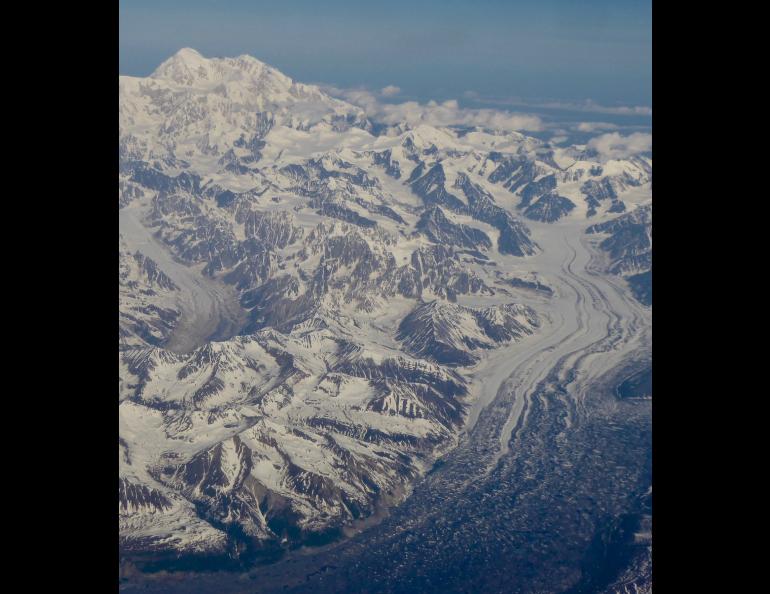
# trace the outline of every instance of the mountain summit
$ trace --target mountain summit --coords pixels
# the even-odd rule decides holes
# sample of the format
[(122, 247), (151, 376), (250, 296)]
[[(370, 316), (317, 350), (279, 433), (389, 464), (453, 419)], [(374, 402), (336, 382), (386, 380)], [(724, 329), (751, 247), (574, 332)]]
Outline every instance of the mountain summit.
[(239, 138), (253, 138), (255, 130), (263, 130), (268, 123), (293, 129), (305, 130), (320, 123), (354, 125), (364, 128), (369, 124), (360, 108), (331, 97), (315, 86), (297, 83), (279, 71), (246, 54), (236, 58), (206, 58), (193, 49), (184, 48), (160, 65), (148, 78), (120, 76), (120, 126), (123, 137), (129, 136), (133, 151), (141, 151), (143, 158), (151, 156), (172, 160), (171, 154), (211, 154), (232, 148)]
[(261, 89), (276, 92), (289, 92), (294, 85), (293, 81), (278, 70), (248, 55), (242, 55), (236, 58), (206, 58), (192, 48), (183, 48), (164, 62), (149, 76), (153, 79), (171, 81), (178, 84), (192, 87), (231, 82), (239, 82), (255, 91)]

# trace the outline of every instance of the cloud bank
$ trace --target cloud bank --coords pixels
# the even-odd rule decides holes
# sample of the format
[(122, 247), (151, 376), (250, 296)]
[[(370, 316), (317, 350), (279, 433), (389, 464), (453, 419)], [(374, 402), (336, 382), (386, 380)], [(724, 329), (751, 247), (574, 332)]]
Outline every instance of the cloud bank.
[[(335, 96), (360, 107), (374, 120), (389, 125), (394, 125), (404, 122), (411, 126), (422, 124), (434, 126), (475, 126), (506, 131), (540, 131), (545, 128), (541, 119), (535, 115), (485, 108), (475, 109), (461, 107), (455, 99), (442, 102), (430, 101), (426, 103), (411, 101), (400, 103), (384, 103), (372, 92), (362, 89), (342, 89), (326, 86), (324, 90)], [(392, 96), (400, 92), (400, 88), (390, 85), (379, 91), (382, 96)]]
[(515, 98), (503, 98), (485, 97), (474, 91), (467, 91), (462, 94), (467, 99), (494, 105), (504, 105), (534, 109), (541, 109), (591, 113), (618, 115), (652, 116), (652, 108), (648, 106), (612, 106), (602, 105), (590, 99), (575, 102), (563, 101), (544, 101), (538, 102)]
[(604, 122), (582, 122), (577, 125), (576, 129), (581, 132), (594, 132), (604, 130), (615, 130), (619, 127), (615, 124)]
[[(620, 159), (651, 150), (651, 133), (635, 132), (625, 136), (620, 133), (624, 127), (614, 123), (600, 121), (554, 122), (544, 121), (539, 115), (486, 107), (475, 108), (461, 107), (457, 100), (419, 102), (415, 101), (389, 102), (385, 99), (401, 94), (401, 88), (395, 85), (388, 85), (374, 92), (364, 88), (339, 88), (328, 85), (318, 85), (327, 93), (362, 108), (371, 120), (387, 125), (396, 125), (404, 123), (412, 127), (422, 124), (438, 127), (455, 126), (479, 127), (502, 131), (545, 132), (551, 135), (550, 142), (555, 145), (566, 144), (574, 131), (599, 135), (588, 141), (587, 147), (596, 151), (603, 160)], [(651, 114), (651, 109), (646, 107), (604, 107), (589, 100), (581, 103), (558, 103), (538, 104), (536, 107), (569, 108), (582, 112)], [(512, 98), (508, 103), (500, 102), (498, 104), (525, 105)], [(466, 92), (465, 97), (477, 97), (476, 93)]]
[(377, 118), (385, 124), (396, 124), (403, 121), (412, 126), (422, 124), (437, 126), (466, 125), (509, 131), (525, 130), (530, 131), (539, 131), (543, 129), (543, 124), (540, 118), (533, 115), (486, 109), (470, 109), (460, 107), (456, 100), (450, 100), (440, 103), (433, 101), (423, 104), (413, 101), (397, 104), (382, 104)]
[(634, 133), (627, 136), (622, 136), (616, 132), (601, 135), (592, 139), (587, 143), (587, 147), (596, 151), (603, 160), (627, 158), (637, 154), (650, 151), (652, 147), (652, 135), (644, 133)]
[(401, 91), (400, 87), (393, 85), (388, 85), (381, 89), (380, 94), (384, 96), (388, 97), (399, 94)]

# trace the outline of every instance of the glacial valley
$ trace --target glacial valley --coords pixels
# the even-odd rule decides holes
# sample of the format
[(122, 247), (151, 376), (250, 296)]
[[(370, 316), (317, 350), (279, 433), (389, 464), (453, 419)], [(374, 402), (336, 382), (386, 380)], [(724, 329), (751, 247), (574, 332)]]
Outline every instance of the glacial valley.
[(645, 381), (651, 365), (652, 159), (648, 153), (612, 160), (582, 145), (563, 147), (516, 132), (477, 127), (381, 125), (359, 107), (302, 84), (249, 56), (210, 59), (184, 48), (146, 78), (120, 77), (120, 168), (119, 511), (123, 592), (334, 592), (365, 579), (373, 592), (461, 592), (468, 582), (487, 592), (643, 592), (650, 588), (650, 389)]

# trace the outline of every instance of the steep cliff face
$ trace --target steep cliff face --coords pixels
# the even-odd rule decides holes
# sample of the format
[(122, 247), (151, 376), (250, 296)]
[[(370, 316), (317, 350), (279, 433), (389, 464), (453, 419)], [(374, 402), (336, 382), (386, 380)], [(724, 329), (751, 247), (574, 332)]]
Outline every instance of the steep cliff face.
[(608, 254), (609, 262), (607, 268), (608, 272), (625, 277), (635, 297), (642, 303), (648, 306), (652, 304), (652, 205), (648, 204), (623, 215), (600, 224), (592, 225), (587, 229), (587, 233), (607, 235), (598, 246)]

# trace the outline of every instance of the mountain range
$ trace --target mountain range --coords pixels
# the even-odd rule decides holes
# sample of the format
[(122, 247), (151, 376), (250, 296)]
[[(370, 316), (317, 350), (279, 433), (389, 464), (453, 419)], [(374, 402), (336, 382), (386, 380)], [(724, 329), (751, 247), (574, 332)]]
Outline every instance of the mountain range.
[(519, 133), (481, 128), (386, 125), (371, 119), (362, 108), (332, 97), (318, 87), (297, 82), (250, 56), (210, 59), (184, 48), (145, 78), (120, 76), (119, 291), (120, 538), (123, 554), (142, 560), (209, 558), (230, 566), (343, 536), (408, 495), (415, 481), (457, 444), (494, 353), (516, 353), (549, 324), (551, 289), (540, 236), (579, 226), (606, 256), (600, 271), (618, 277), (642, 304), (651, 305), (652, 158), (645, 154), (610, 161), (583, 145), (563, 147)]

